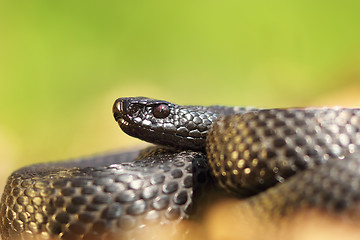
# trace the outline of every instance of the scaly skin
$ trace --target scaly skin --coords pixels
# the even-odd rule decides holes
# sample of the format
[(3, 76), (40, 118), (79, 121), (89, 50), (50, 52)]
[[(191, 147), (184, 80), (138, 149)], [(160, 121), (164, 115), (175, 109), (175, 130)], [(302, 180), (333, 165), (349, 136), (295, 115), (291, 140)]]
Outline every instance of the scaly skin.
[[(181, 106), (164, 101), (141, 98), (121, 98), (116, 100), (113, 107), (114, 117), (124, 132), (132, 136), (161, 145), (171, 147), (172, 149), (162, 147), (140, 153), (136, 152), (108, 154), (81, 160), (31, 166), (18, 170), (10, 176), (1, 201), (1, 212), (0, 231), (3, 239), (22, 239), (30, 235), (36, 238), (46, 237), (72, 239), (86, 239), (133, 238), (137, 230), (156, 222), (162, 224), (175, 223), (192, 216), (191, 206), (202, 207), (204, 199), (200, 197), (201, 189), (214, 190), (207, 162), (209, 161), (210, 171), (221, 187), (235, 195), (247, 199), (241, 204), (245, 212), (248, 207), (258, 219), (274, 219), (289, 215), (300, 209), (314, 207), (335, 213), (352, 216), (357, 222), (360, 196), (360, 162), (358, 153), (360, 144), (360, 115), (357, 109), (324, 108), (320, 109), (277, 109), (267, 110), (250, 108), (215, 106)], [(219, 190), (218, 195), (225, 194)]]

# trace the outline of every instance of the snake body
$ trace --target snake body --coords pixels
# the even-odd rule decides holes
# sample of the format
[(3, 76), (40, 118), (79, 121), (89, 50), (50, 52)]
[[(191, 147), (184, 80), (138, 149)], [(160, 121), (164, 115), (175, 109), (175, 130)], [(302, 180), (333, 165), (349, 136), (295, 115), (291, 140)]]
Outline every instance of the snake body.
[(360, 161), (359, 157), (360, 137), (360, 111), (356, 109), (334, 108), (276, 109), (263, 109), (216, 106), (181, 106), (165, 101), (142, 98), (118, 98), (113, 105), (114, 117), (123, 131), (132, 136), (163, 146), (140, 151), (107, 154), (64, 162), (35, 165), (18, 170), (9, 177), (1, 202), (0, 232), (3, 239), (46, 238), (77, 239), (110, 239), (116, 237), (131, 238), (136, 230), (152, 224), (165, 224), (191, 218), (205, 199), (210, 188), (223, 194), (217, 185), (234, 195), (243, 198), (262, 216), (283, 216), (302, 208), (316, 207), (327, 211), (355, 216), (359, 216), (360, 186)]

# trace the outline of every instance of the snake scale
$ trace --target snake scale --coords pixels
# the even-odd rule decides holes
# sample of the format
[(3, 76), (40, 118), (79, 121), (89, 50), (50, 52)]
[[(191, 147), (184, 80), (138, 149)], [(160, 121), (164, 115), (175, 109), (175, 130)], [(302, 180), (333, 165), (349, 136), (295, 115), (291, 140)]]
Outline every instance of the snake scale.
[(209, 191), (221, 195), (226, 192), (241, 198), (256, 210), (259, 218), (266, 216), (273, 218), (285, 216), (302, 208), (318, 208), (326, 211), (350, 216), (355, 219), (359, 219), (360, 183), (360, 113), (358, 109), (340, 108), (264, 109), (217, 106), (181, 106), (165, 101), (140, 97), (117, 99), (113, 106), (114, 117), (124, 133), (161, 146), (140, 150), (110, 153), (62, 162), (32, 165), (16, 171), (8, 178), (1, 201), (0, 212), (1, 216), (0, 231), (3, 240), (12, 239), (132, 239), (136, 230), (155, 224), (165, 224), (191, 218), (198, 215), (204, 202), (209, 200)]

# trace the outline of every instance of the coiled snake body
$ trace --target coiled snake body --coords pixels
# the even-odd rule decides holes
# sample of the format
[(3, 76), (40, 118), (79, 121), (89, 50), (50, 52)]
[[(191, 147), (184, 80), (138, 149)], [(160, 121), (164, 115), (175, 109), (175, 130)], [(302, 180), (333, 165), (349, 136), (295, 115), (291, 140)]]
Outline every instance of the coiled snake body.
[(140, 98), (121, 98), (115, 101), (113, 108), (114, 117), (124, 132), (130, 135), (162, 146), (139, 151), (107, 154), (64, 162), (41, 164), (23, 168), (15, 172), (9, 177), (1, 202), (0, 232), (3, 239), (49, 238), (74, 239), (109, 239), (113, 237), (131, 238), (134, 231), (150, 224), (164, 224), (189, 218), (195, 214), (209, 189), (221, 192), (215, 185), (214, 181), (229, 193), (243, 198), (248, 197), (247, 202), (258, 212), (259, 216), (280, 217), (305, 207), (314, 207), (341, 214), (359, 215), (360, 187), (360, 161), (359, 157), (360, 137), (360, 111), (356, 109), (333, 108), (281, 109), (262, 109), (215, 106), (178, 106), (170, 102)]

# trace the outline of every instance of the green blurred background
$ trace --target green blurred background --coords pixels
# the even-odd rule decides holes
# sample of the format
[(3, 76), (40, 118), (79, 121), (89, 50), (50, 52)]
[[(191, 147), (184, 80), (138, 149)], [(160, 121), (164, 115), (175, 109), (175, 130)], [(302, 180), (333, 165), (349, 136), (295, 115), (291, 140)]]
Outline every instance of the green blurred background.
[(110, 111), (115, 98), (126, 96), (145, 96), (173, 101), (182, 104), (220, 104), (271, 107), (303, 106), (316, 104), (359, 104), (358, 90), (360, 54), (360, 1), (354, 0), (335, 1), (282, 0), (160, 1), (0, 1), (0, 174), (2, 183), (12, 170), (27, 164), (68, 158), (137, 145), (141, 142), (126, 136), (119, 130)]

